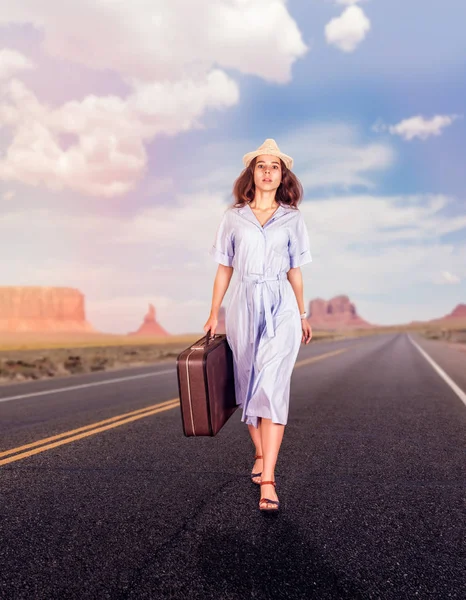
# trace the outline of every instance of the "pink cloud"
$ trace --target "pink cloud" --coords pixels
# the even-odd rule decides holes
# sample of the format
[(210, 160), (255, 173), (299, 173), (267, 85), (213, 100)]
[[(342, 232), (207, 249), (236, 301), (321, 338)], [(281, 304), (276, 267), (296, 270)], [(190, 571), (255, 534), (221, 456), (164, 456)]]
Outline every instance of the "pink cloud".
[[(14, 79), (3, 87), (7, 101), (0, 105), (0, 120), (11, 126), (13, 136), (4, 158), (0, 162), (0, 180), (17, 181), (31, 185), (45, 185), (53, 190), (70, 189), (94, 196), (112, 197), (123, 194), (131, 190), (144, 173), (148, 161), (144, 143), (152, 139), (159, 133), (175, 134), (199, 125), (197, 120), (208, 107), (220, 108), (230, 106), (238, 101), (237, 85), (218, 69), (209, 73), (203, 82), (195, 83), (189, 80), (173, 83), (137, 84), (133, 93), (124, 99), (114, 96), (87, 96), (81, 101), (71, 101), (55, 109), (42, 104), (22, 82)], [(63, 134), (67, 136), (67, 143), (63, 143)]]
[[(131, 3), (88, 0), (72, 3), (37, 0), (16, 0), (8, 9), (0, 7), (0, 24), (27, 23), (38, 29), (43, 36), (43, 49), (51, 56), (96, 70), (109, 70), (118, 75), (130, 90), (126, 97), (86, 95), (57, 107), (49, 107), (22, 82), (12, 79), (4, 87), (4, 99), (0, 101), (0, 118), (11, 127), (12, 139), (0, 164), (0, 179), (56, 189), (69, 189), (96, 196), (113, 197), (130, 191), (144, 174), (147, 165), (146, 144), (160, 134), (175, 135), (180, 132), (203, 127), (202, 118), (208, 109), (223, 110), (239, 102), (239, 86), (222, 68), (230, 68), (280, 83), (290, 81), (292, 63), (307, 51), (297, 26), (287, 9), (285, 0), (252, 0), (248, 1), (232, 0), (219, 4), (204, 0), (191, 4), (181, 0), (135, 0)], [(27, 58), (8, 49), (0, 61), (7, 79), (19, 71), (31, 66)]]

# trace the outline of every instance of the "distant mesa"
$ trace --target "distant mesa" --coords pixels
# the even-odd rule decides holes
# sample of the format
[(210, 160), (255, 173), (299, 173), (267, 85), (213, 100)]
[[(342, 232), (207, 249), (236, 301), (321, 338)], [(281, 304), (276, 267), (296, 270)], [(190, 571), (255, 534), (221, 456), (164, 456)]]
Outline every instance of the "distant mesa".
[(452, 312), (444, 317), (447, 318), (466, 318), (466, 304), (458, 304)]
[(375, 326), (362, 319), (358, 314), (355, 305), (350, 301), (348, 296), (344, 295), (339, 295), (327, 301), (320, 298), (314, 299), (309, 302), (308, 317), (308, 322), (314, 327), (318, 329), (329, 329), (334, 330), (361, 328), (370, 328)]
[(455, 325), (466, 326), (466, 304), (458, 304), (452, 311), (445, 316), (424, 321), (414, 321), (410, 322), (410, 325), (423, 325), (450, 326), (454, 323)]
[(128, 333), (129, 336), (170, 336), (170, 334), (157, 322), (156, 317), (155, 307), (150, 303), (148, 312), (145, 316), (143, 322), (137, 331)]
[[(311, 325), (317, 329), (330, 330), (338, 330), (362, 328), (371, 328), (375, 326), (362, 319), (358, 314), (355, 306), (346, 295), (339, 295), (327, 301), (320, 298), (314, 299), (309, 302), (308, 320)], [(218, 321), (216, 333), (225, 333), (225, 308), (221, 306), (218, 315)]]
[(12, 333), (21, 332), (73, 332), (98, 333), (86, 319), (85, 314), (85, 297), (78, 289), (66, 287), (22, 286), (0, 286), (0, 331)]

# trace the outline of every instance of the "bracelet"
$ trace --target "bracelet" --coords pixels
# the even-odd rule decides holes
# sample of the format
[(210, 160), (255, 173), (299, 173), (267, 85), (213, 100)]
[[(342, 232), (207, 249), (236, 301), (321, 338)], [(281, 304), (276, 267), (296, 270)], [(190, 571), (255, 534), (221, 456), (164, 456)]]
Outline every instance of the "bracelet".
[(300, 315), (301, 320), (305, 319), (307, 317), (307, 313), (305, 312)]

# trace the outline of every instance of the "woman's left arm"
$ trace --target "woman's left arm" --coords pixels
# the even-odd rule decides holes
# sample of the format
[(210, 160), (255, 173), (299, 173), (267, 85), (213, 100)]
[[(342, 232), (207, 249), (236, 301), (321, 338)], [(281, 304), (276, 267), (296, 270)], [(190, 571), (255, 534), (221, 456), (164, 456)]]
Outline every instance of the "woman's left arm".
[[(291, 268), (287, 273), (287, 277), (292, 287), (295, 294), (300, 314), (304, 314), (305, 310), (303, 296), (303, 284), (302, 275), (300, 267)], [(301, 324), (302, 330), (303, 332), (301, 340), (303, 343), (308, 344), (312, 338), (312, 329), (308, 319), (302, 319)]]
[(305, 310), (303, 295), (303, 282), (302, 275), (300, 267), (290, 268), (290, 269), (287, 273), (287, 277), (292, 287), (296, 297), (299, 310), (300, 314), (304, 314)]

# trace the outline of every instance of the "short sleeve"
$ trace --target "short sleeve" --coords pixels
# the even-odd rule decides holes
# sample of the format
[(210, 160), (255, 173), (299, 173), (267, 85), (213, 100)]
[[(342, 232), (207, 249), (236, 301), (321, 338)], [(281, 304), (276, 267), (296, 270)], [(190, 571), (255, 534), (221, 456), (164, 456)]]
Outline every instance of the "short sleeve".
[(290, 259), (290, 267), (293, 268), (299, 267), (312, 261), (308, 231), (303, 217), (301, 212), (299, 212), (297, 218), (293, 220), (293, 225), (290, 230), (290, 237), (288, 246)]
[(209, 254), (213, 257), (215, 261), (225, 266), (232, 266), (234, 255), (234, 236), (230, 218), (229, 211), (226, 211), (223, 216), (217, 230), (214, 242), (209, 252)]

